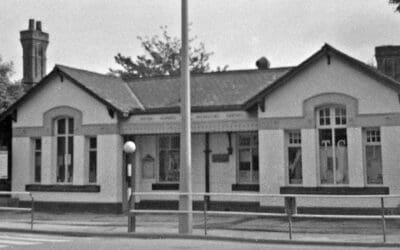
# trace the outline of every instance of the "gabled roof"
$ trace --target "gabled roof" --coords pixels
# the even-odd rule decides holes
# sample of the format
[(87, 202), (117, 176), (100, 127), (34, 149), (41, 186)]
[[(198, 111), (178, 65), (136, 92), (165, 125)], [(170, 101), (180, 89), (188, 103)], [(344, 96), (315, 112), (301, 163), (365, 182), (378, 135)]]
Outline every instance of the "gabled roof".
[(272, 84), (268, 85), (262, 90), (246, 101), (244, 105), (245, 109), (249, 109), (255, 105), (259, 103), (271, 93), (278, 88), (284, 85), (291, 79), (310, 66), (319, 59), (323, 57), (327, 57), (327, 60), (331, 60), (331, 56), (334, 55), (350, 66), (366, 74), (372, 78), (393, 89), (398, 92), (400, 92), (400, 83), (394, 79), (382, 73), (375, 68), (368, 65), (354, 58), (349, 56), (327, 44), (325, 44), (322, 48), (310, 57), (304, 61), (298, 66), (293, 68), (286, 74)]
[[(230, 110), (243, 109), (243, 105), (247, 100), (272, 83), (290, 70), (289, 66), (284, 68), (274, 68), (263, 70), (243, 70), (197, 74), (192, 74), (191, 79), (191, 96), (192, 110), (197, 111)], [(129, 86), (138, 97), (145, 108), (143, 112), (175, 112), (179, 110), (180, 104), (180, 87), (181, 81), (180, 77), (167, 77), (154, 77), (145, 79), (141, 79), (128, 82)]]
[(131, 91), (127, 84), (127, 83), (116, 77), (83, 70), (60, 65), (56, 65), (51, 72), (12, 105), (4, 112), (0, 116), (0, 121), (9, 115), (24, 102), (49, 83), (51, 78), (55, 75), (66, 78), (74, 84), (85, 91), (106, 106), (121, 114), (125, 113), (128, 114), (133, 111), (138, 109), (139, 110), (143, 109), (142, 105), (135, 95)]
[[(191, 75), (191, 99), (193, 111), (249, 110), (259, 103), (263, 103), (264, 98), (278, 88), (282, 86), (298, 74), (309, 67), (320, 58), (325, 57), (330, 61), (332, 56), (346, 63), (350, 66), (364, 73), (400, 93), (400, 83), (378, 71), (378, 70), (335, 49), (326, 43), (320, 50), (296, 67), (273, 68), (262, 70), (242, 70), (196, 74)], [(116, 77), (60, 65), (56, 65), (52, 71), (0, 116), (0, 121), (10, 114), (22, 103), (46, 85), (54, 74), (66, 78), (111, 109), (125, 115), (143, 113), (158, 113), (179, 112), (180, 100), (180, 87), (181, 81), (179, 76), (166, 76), (137, 79), (127, 83)]]
[(135, 110), (142, 110), (143, 106), (138, 99), (135, 94), (131, 91), (126, 82), (115, 76), (101, 74), (84, 70), (69, 67), (61, 65), (56, 65), (55, 68), (64, 73), (65, 73), (68, 78), (77, 84), (81, 87), (98, 97), (117, 110), (123, 113), (127, 113), (131, 112)]

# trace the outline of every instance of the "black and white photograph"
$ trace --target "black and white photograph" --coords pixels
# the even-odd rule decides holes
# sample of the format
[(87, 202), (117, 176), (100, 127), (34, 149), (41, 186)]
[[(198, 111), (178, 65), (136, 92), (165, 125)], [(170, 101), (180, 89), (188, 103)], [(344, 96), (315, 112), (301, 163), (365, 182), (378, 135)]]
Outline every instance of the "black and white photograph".
[(172, 249), (400, 249), (400, 0), (37, 0), (0, 0), (0, 249)]

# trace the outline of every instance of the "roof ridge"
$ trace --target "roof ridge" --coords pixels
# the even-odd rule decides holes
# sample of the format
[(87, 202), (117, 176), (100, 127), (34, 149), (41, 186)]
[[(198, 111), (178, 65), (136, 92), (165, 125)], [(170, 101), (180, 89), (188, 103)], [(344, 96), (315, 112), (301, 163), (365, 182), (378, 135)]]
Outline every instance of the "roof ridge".
[[(295, 66), (284, 66), (280, 67), (265, 69), (243, 69), (224, 71), (205, 72), (201, 73), (191, 73), (191, 77), (202, 77), (210, 75), (223, 75), (230, 74), (251, 73), (262, 73), (281, 70), (286, 70), (291, 69), (297, 67)], [(158, 75), (160, 76), (155, 76), (145, 77), (133, 79), (128, 81), (128, 83), (134, 83), (148, 81), (158, 79), (173, 79), (181, 77), (178, 75)]]
[(95, 74), (104, 77), (108, 77), (121, 80), (122, 81), (123, 81), (122, 79), (116, 76), (110, 74), (106, 74), (97, 72), (84, 69), (73, 67), (65, 65), (59, 64), (55, 64), (55, 67), (67, 68), (67, 69), (79, 71), (88, 73), (93, 74)]

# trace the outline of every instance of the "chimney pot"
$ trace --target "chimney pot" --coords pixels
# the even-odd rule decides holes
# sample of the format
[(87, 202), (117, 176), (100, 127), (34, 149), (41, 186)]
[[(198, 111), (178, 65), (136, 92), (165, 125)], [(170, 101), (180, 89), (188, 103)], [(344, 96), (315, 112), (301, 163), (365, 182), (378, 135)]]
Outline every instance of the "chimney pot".
[(37, 21), (36, 24), (36, 30), (41, 31), (42, 31), (42, 26), (41, 21)]
[(258, 69), (268, 69), (270, 68), (270, 64), (269, 60), (265, 57), (262, 57), (256, 61), (256, 65)]
[(34, 30), (35, 22), (35, 20), (33, 19), (29, 19), (29, 30)]

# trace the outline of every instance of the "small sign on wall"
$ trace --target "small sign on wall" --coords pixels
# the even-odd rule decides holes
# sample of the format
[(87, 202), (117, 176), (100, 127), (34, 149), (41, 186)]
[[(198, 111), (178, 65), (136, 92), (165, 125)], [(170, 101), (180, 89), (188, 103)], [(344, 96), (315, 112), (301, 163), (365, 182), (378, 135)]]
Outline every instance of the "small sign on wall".
[(213, 154), (212, 157), (212, 162), (219, 163), (225, 162), (229, 162), (229, 154)]
[(152, 156), (148, 154), (142, 160), (142, 177), (148, 179), (154, 178), (154, 165), (155, 161), (153, 157)]
[(8, 177), (8, 151), (0, 151), (0, 179), (7, 179)]

